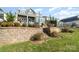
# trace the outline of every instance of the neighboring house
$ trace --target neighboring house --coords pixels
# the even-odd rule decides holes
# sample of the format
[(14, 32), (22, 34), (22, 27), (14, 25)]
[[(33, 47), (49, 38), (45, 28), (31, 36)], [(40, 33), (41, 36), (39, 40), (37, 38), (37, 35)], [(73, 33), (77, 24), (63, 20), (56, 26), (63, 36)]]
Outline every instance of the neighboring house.
[(36, 13), (33, 9), (29, 8), (30, 9), (22, 10), (18, 10), (16, 13), (16, 21), (20, 22), (21, 24), (25, 23), (23, 24), (27, 24), (28, 27), (29, 24), (33, 24), (38, 23), (39, 25), (43, 23), (45, 23), (46, 18), (41, 15), (40, 13)]
[(65, 19), (60, 20), (59, 23), (61, 26), (66, 26), (64, 25), (73, 26), (79, 27), (79, 16), (72, 16), (74, 17), (70, 17)]
[(0, 22), (4, 21), (6, 18), (5, 19), (5, 14), (1, 9), (0, 14)]

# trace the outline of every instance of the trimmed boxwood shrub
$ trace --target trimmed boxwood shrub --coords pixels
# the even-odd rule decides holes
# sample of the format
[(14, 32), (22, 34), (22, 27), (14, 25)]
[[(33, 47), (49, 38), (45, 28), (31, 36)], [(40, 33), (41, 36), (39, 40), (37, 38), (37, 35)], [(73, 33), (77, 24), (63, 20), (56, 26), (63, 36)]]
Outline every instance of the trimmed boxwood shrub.
[(6, 22), (2, 22), (1, 25), (1, 27), (6, 27)]
[(12, 22), (7, 22), (7, 27), (13, 27), (14, 25), (14, 23)]
[(1, 25), (1, 27), (13, 27), (14, 26), (13, 22), (2, 22)]
[(20, 23), (14, 22), (16, 23), (10, 22), (2, 22), (0, 25), (2, 27), (20, 27), (21, 26)]
[(20, 27), (21, 26), (20, 23), (15, 22), (14, 25), (14, 27)]
[(26, 24), (22, 24), (22, 27), (26, 27), (27, 25)]

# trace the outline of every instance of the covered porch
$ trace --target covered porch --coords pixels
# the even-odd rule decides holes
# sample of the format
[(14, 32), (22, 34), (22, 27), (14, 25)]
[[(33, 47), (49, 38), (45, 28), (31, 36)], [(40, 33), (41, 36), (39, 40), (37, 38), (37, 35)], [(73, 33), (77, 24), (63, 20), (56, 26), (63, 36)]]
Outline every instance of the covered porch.
[(18, 15), (18, 21), (20, 21), (20, 23), (25, 24), (28, 26), (28, 25), (32, 25), (36, 23), (36, 16), (32, 16), (26, 15), (28, 16), (22, 15)]

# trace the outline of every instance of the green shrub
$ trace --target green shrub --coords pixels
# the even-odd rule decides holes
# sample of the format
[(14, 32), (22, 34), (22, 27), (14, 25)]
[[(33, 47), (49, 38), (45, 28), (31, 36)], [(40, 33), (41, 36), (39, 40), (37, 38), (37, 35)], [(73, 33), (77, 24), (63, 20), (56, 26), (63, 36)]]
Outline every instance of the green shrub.
[(17, 23), (9, 22), (2, 22), (1, 25), (1, 27), (19, 27), (20, 25), (20, 23), (15, 22)]
[(13, 25), (13, 22), (2, 22), (1, 25), (1, 27), (13, 27), (14, 23)]
[(35, 27), (34, 24), (29, 24), (28, 27)]
[(64, 28), (63, 27), (62, 32), (66, 32), (73, 33), (75, 31), (68, 28)]
[(39, 28), (40, 27), (39, 23), (35, 23), (34, 26), (34, 27)]
[(43, 34), (41, 33), (37, 33), (33, 35), (30, 40), (32, 41), (36, 41), (44, 39), (43, 38)]
[(22, 24), (22, 27), (26, 27), (27, 25), (26, 24)]
[(20, 23), (15, 22), (14, 25), (14, 27), (20, 27), (21, 26)]
[(0, 22), (0, 26), (1, 24), (3, 22)]
[(73, 30), (69, 30), (69, 33), (73, 33), (75, 31)]
[(0, 22), (0, 28), (2, 23), (3, 22)]
[(7, 22), (6, 26), (7, 24), (7, 27), (13, 27), (14, 25), (14, 23), (12, 22)]
[(6, 27), (6, 22), (2, 22), (1, 25), (1, 27)]
[(68, 28), (64, 28), (63, 30), (62, 28), (62, 32), (68, 32), (70, 30)]

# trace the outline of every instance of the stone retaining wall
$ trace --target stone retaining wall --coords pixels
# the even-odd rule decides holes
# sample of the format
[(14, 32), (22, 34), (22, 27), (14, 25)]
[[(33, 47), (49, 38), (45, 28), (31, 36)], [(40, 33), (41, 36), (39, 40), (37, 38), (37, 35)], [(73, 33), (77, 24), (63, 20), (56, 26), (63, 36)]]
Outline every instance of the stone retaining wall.
[(32, 35), (38, 32), (42, 32), (42, 28), (37, 28), (23, 27), (0, 27), (0, 44), (5, 43), (5, 44), (9, 43), (13, 43), (22, 41), (26, 41), (29, 40)]

